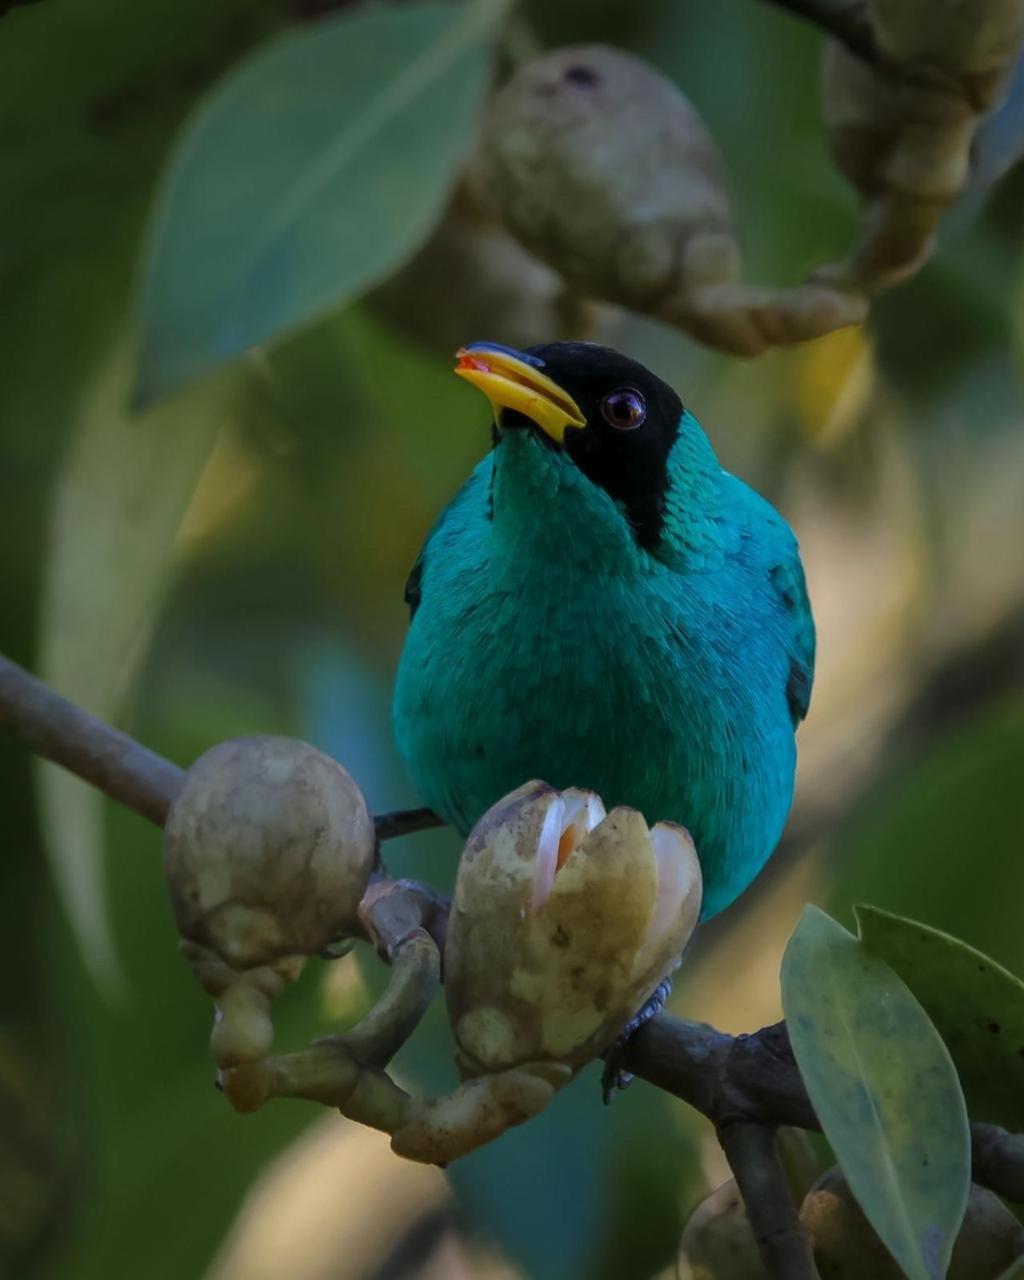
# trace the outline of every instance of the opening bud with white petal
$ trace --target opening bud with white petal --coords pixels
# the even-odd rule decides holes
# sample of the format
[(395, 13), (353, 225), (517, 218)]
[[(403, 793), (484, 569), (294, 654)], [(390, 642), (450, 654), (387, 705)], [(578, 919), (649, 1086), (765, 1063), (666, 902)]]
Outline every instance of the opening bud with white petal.
[(608, 814), (596, 793), (572, 789), (560, 792), (535, 780), (502, 799), (481, 818), (467, 840), (457, 876), (445, 950), (446, 998), (464, 1072), (469, 1076), (538, 1061), (558, 1061), (576, 1069), (605, 1050), (678, 961), (697, 923), (701, 898), (700, 866), (689, 832), (676, 824), (660, 823), (650, 829), (639, 811), (619, 807)]
[(213, 951), (236, 971), (269, 964), (285, 956), (314, 954), (356, 927), (356, 912), (375, 860), (374, 824), (358, 786), (340, 764), (304, 742), (262, 735), (223, 742), (205, 753), (191, 766), (165, 826), (164, 867), (177, 926), (184, 939)]

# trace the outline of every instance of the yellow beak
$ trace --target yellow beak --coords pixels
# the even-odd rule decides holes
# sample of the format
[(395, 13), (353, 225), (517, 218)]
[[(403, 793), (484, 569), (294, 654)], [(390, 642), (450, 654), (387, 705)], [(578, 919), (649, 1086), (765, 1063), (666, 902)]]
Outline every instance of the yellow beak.
[(491, 402), (496, 423), (503, 408), (517, 411), (536, 423), (553, 441), (562, 444), (567, 427), (584, 427), (587, 421), (575, 401), (527, 357), (497, 344), (477, 343), (460, 349), (456, 354), (457, 362), (455, 373), (480, 389)]

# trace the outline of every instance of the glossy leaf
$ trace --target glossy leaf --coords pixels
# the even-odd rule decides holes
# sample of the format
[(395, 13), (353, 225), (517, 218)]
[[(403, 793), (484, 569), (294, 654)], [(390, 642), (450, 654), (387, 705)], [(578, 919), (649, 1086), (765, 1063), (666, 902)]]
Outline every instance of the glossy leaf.
[(431, 4), (376, 8), (326, 18), (268, 43), (211, 92), (186, 127), (158, 198), (142, 284), (139, 401), (150, 400), (263, 343), (303, 325), (375, 283), (416, 248), (435, 223), (470, 140), (487, 80), (489, 37), (501, 0), (481, 0), (470, 6)]
[(970, 1138), (963, 1096), (951, 1058), (923, 1009), (900, 978), (840, 925), (815, 907), (807, 907), (788, 945), (782, 967), (783, 1006), (796, 1058), (815, 1109), (852, 1189), (878, 1235), (911, 1280), (940, 1280), (944, 1275), (964, 1211), (970, 1184)]
[[(175, 536), (211, 449), (234, 404), (238, 385), (233, 377), (140, 419), (128, 414), (131, 362), (124, 343), (118, 343), (87, 393), (55, 489), (50, 520), (50, 544), (42, 606), (39, 673), (60, 692), (104, 719), (118, 719), (148, 642), (152, 621), (166, 589)], [(40, 818), (57, 885), (92, 974), (109, 986), (118, 982), (103, 885), (103, 796), (58, 766), (38, 763)]]
[(945, 1042), (956, 1065), (973, 1119), (1001, 1124), (1015, 1132), (1024, 1129), (1024, 982), (981, 952), (937, 929), (869, 906), (855, 908), (863, 944), (898, 973), (922, 1005)]

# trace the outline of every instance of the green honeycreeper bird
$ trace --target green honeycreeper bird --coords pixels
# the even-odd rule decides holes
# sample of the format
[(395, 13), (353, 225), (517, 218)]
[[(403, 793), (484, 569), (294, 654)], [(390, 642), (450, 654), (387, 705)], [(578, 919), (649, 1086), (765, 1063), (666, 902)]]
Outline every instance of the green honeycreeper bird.
[(520, 351), (480, 342), (459, 350), (456, 372), (488, 395), (494, 411), (493, 447), (436, 522), (413, 568), (405, 592), (412, 616), (396, 679), (393, 718), (398, 748), (425, 801), (464, 834), (493, 802), (531, 778), (594, 789), (607, 804), (637, 807), (649, 822), (671, 819), (691, 829), (704, 876), (703, 919), (725, 909), (756, 877), (777, 844), (791, 805), (796, 759), (794, 731), (809, 706), (816, 636), (797, 544), (790, 527), (767, 501), (722, 468), (702, 428), (671, 388), (639, 363), (600, 345), (565, 341)]

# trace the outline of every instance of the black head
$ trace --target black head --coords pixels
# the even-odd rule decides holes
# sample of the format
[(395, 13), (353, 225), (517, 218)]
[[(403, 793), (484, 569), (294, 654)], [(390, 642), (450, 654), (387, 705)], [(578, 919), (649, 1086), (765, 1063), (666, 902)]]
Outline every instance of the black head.
[(660, 536), (668, 481), (667, 460), (679, 433), (683, 404), (674, 390), (644, 366), (614, 350), (591, 343), (565, 342), (532, 347), (526, 352), (577, 405), (586, 423), (583, 427), (566, 426), (561, 447), (585, 475), (621, 503), (641, 545), (652, 547)]
[(668, 458), (678, 435), (683, 406), (675, 391), (643, 366), (612, 349), (590, 343), (565, 342), (541, 345), (520, 352), (494, 343), (475, 343), (459, 351), (457, 373), (484, 391), (493, 405), (498, 435), (507, 430), (529, 429), (550, 447), (563, 451), (585, 476), (620, 503), (640, 545), (650, 548), (659, 542), (668, 485)]

